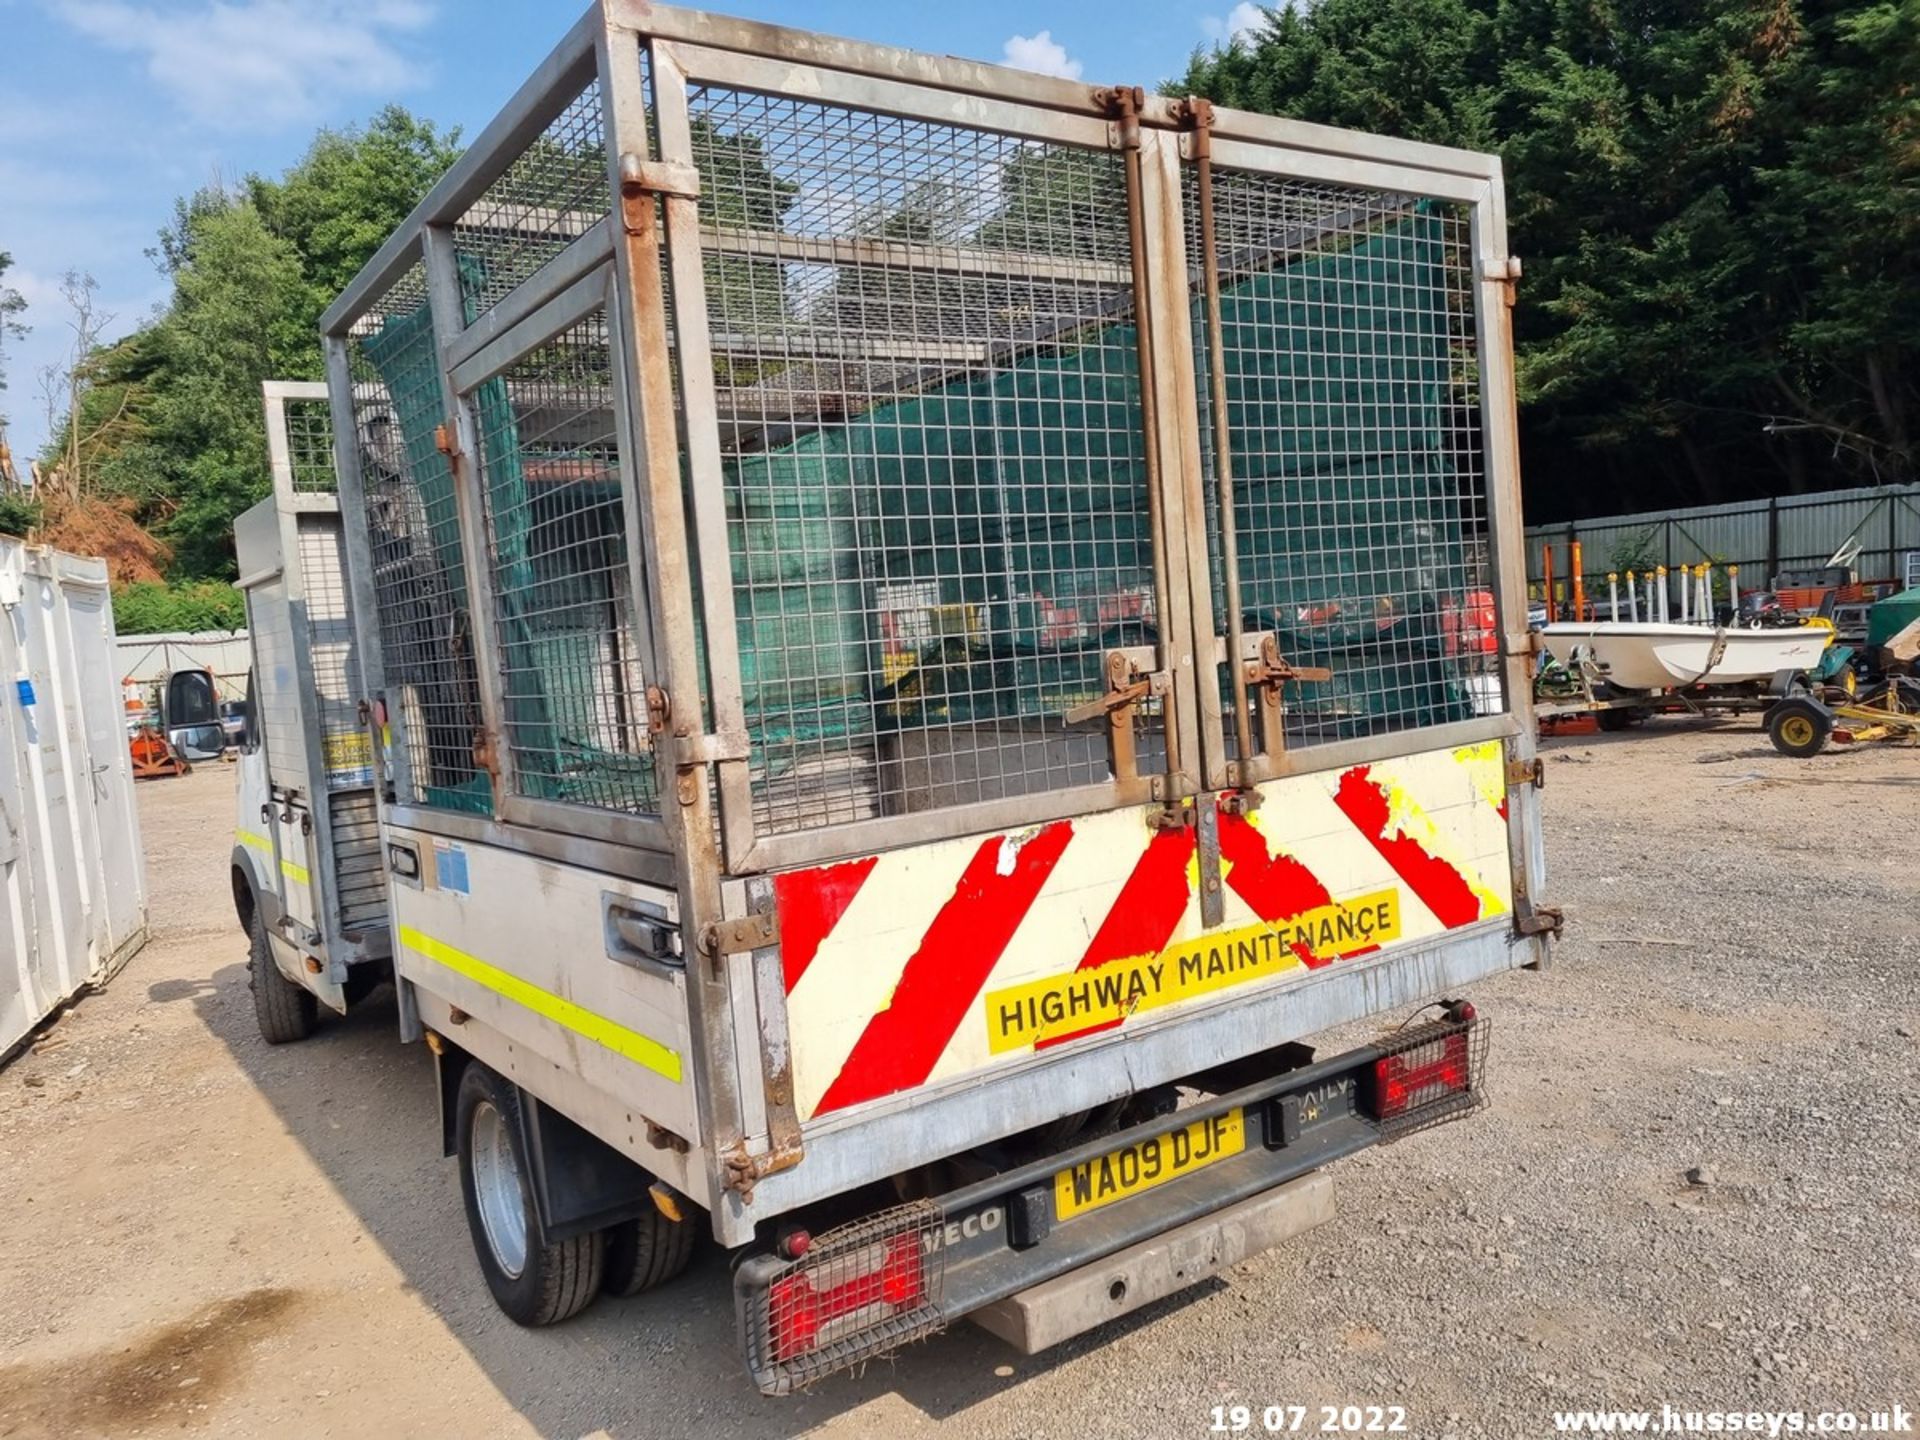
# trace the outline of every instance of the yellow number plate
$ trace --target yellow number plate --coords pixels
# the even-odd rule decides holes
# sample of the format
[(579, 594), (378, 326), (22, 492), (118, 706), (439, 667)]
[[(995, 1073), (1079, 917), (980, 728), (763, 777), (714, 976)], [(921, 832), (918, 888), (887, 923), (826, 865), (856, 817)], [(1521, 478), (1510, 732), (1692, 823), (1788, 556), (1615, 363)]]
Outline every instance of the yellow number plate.
[(1062, 1221), (1163, 1184), (1237, 1154), (1245, 1148), (1244, 1112), (1237, 1108), (1218, 1116), (1199, 1120), (1179, 1129), (1058, 1172), (1055, 1177), (1056, 1215)]

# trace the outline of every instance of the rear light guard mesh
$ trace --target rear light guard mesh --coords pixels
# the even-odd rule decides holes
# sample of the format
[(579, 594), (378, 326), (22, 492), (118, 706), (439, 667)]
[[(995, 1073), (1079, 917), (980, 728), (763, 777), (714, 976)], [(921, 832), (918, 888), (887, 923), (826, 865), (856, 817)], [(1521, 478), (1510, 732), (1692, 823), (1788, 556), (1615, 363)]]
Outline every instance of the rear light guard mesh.
[(1492, 1022), (1483, 1017), (1461, 1020), (1443, 1019), (1394, 1032), (1377, 1043), (1370, 1108), (1379, 1125), (1381, 1143), (1390, 1142), (1474, 1112), (1486, 1104), (1485, 1084)]

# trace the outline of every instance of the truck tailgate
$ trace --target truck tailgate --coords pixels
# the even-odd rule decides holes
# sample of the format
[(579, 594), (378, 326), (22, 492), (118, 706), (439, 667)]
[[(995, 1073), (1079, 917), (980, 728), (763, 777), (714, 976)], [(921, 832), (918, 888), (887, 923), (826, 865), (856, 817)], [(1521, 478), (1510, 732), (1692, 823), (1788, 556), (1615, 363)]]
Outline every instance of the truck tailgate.
[[(1168, 828), (1155, 825), (1161, 807), (1138, 807), (989, 836), (945, 841), (780, 875), (775, 882), (797, 1111), (802, 1122), (822, 1122), (891, 1096), (970, 1083), (1070, 1046), (1166, 1023), (1257, 990), (1294, 985), (1509, 915), (1513, 896), (1502, 745), (1489, 742), (1266, 782), (1243, 798), (1251, 803)], [(1219, 886), (1220, 920), (1206, 924), (1203, 885)], [(1197, 1053), (1194, 1068), (1220, 1057)], [(1382, 1007), (1405, 998), (1382, 992)]]

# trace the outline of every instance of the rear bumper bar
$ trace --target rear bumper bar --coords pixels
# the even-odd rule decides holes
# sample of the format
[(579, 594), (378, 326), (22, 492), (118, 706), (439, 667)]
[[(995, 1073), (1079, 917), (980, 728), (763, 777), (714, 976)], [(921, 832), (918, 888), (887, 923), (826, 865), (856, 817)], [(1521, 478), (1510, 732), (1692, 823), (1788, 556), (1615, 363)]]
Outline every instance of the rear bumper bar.
[[(1256, 1081), (956, 1190), (817, 1237), (806, 1259), (757, 1254), (736, 1268), (736, 1296), (747, 1363), (762, 1393), (782, 1394), (943, 1327), (950, 1322), (1261, 1195), (1361, 1149), (1470, 1113), (1481, 1103), (1487, 1026), (1465, 1006), (1462, 1017), (1416, 1027), (1389, 1044), (1367, 1046)], [(810, 1266), (818, 1266), (825, 1286), (830, 1266), (910, 1234), (924, 1259), (924, 1281), (911, 1288), (917, 1304), (803, 1354), (791, 1354), (772, 1300), (775, 1285)], [(1238, 1153), (1063, 1218), (1059, 1176), (1212, 1118), (1237, 1116), (1242, 1145)], [(1474, 1059), (1462, 1087), (1417, 1094), (1413, 1106), (1383, 1119), (1382, 1061), (1421, 1047), (1444, 1047), (1450, 1038)]]
[(1335, 1208), (1332, 1177), (1325, 1171), (1309, 1174), (971, 1312), (967, 1319), (1029, 1356), (1181, 1291), (1334, 1218)]

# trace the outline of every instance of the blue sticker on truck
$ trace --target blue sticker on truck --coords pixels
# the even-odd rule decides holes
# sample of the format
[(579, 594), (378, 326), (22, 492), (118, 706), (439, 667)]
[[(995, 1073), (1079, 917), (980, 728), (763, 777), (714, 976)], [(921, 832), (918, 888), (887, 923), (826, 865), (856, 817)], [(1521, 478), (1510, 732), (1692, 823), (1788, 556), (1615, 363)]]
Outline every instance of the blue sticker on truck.
[(436, 887), (441, 890), (464, 897), (470, 894), (470, 886), (467, 853), (462, 845), (448, 841), (435, 840), (434, 847)]

